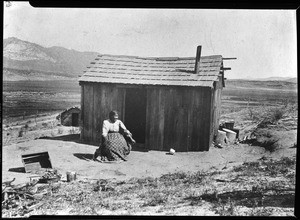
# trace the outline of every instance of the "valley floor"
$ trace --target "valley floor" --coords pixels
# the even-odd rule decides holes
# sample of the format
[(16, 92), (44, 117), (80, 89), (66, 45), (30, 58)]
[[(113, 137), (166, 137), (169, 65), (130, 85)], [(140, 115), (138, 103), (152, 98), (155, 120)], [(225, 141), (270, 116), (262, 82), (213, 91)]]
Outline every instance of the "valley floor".
[[(139, 148), (134, 148), (126, 162), (116, 163), (102, 163), (92, 160), (92, 155), (98, 146), (86, 143), (80, 142), (80, 128), (62, 126), (57, 119), (56, 114), (3, 124), (2, 155), (2, 182), (14, 180), (10, 185), (22, 189), (29, 189), (33, 175), (25, 172), (21, 155), (31, 153), (48, 151), (53, 168), (63, 177), (60, 181), (47, 184), (38, 183), (34, 187), (34, 194), (30, 197), (14, 197), (13, 201), (8, 195), (14, 195), (12, 191), (2, 194), (2, 217), (27, 217), (33, 215), (210, 215), (263, 216), (294, 216), (295, 182), (298, 109), (296, 105), (285, 105), (287, 106), (246, 108), (221, 115), (221, 121), (234, 118), (236, 128), (240, 129), (240, 141), (230, 144), (225, 144), (220, 148), (212, 145), (208, 152), (177, 152), (173, 155), (160, 151), (146, 151)], [(66, 174), (69, 170), (77, 173), (77, 180), (72, 182), (66, 182)]]

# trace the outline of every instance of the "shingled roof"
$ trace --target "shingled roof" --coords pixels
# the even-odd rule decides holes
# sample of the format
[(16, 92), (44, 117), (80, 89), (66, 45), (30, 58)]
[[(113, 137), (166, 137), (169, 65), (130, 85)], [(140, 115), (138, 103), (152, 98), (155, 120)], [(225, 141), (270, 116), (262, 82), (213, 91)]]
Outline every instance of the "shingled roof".
[(126, 56), (104, 55), (98, 55), (97, 57), (84, 72), (83, 76), (79, 78), (79, 82), (95, 82), (108, 83), (127, 84), (150, 85), (161, 85), (184, 86), (195, 86), (212, 87), (214, 81), (218, 81), (222, 65), (222, 55), (206, 56), (201, 56), (199, 71), (196, 75), (194, 72), (195, 64), (195, 57), (186, 57), (182, 58), (174, 57), (148, 57)]

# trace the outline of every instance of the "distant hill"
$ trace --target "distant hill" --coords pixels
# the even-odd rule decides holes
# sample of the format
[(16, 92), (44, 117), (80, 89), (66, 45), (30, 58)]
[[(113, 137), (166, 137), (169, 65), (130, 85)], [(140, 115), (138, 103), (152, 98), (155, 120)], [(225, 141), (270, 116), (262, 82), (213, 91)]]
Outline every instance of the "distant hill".
[(284, 81), (288, 82), (297, 83), (297, 78), (291, 78)]
[[(24, 41), (14, 37), (11, 37), (3, 40), (3, 80), (40, 80), (47, 79), (76, 78), (83, 73), (83, 71), (96, 57), (100, 53), (94, 52), (82, 52), (55, 46), (47, 48), (37, 44), (26, 41)], [(271, 77), (269, 78), (251, 79), (253, 78), (245, 79), (230, 79), (230, 81), (242, 80), (247, 81), (284, 81), (286, 82), (297, 83), (297, 78), (283, 77)]]
[(227, 79), (225, 82), (225, 90), (232, 89), (254, 89), (252, 90), (261, 89), (266, 89), (271, 90), (275, 89), (284, 90), (291, 90), (296, 91), (297, 89), (297, 78), (291, 78), (291, 80), (287, 79), (283, 80), (252, 80), (254, 79), (249, 80), (245, 79)]
[(295, 76), (294, 78), (288, 77), (267, 77), (269, 78), (264, 78), (258, 79), (256, 80), (265, 81), (292, 81), (297, 79)]
[(231, 79), (229, 80), (236, 81), (240, 80), (243, 81), (282, 81), (294, 83), (297, 83), (297, 78), (295, 77), (269, 77), (267, 78), (253, 78), (237, 79)]
[[(99, 54), (95, 52), (80, 52), (75, 50), (71, 50), (61, 47), (56, 47), (56, 46), (48, 48), (41, 46), (37, 44), (26, 41), (24, 41), (14, 37), (11, 37), (3, 40), (3, 66), (6, 70), (4, 73), (9, 71), (10, 75), (4, 75), (4, 79), (9, 80), (17, 76), (25, 78), (30, 76), (35, 77), (39, 72), (40, 76), (50, 77), (54, 74), (57, 78), (58, 76), (75, 78), (79, 76), (78, 75), (83, 73), (83, 71), (94, 58)], [(35, 73), (33, 75), (30, 73)]]

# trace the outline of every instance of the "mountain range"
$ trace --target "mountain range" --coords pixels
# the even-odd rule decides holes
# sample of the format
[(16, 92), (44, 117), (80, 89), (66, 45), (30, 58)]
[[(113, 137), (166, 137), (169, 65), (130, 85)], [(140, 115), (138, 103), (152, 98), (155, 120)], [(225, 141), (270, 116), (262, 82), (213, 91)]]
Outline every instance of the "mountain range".
[[(24, 41), (14, 37), (11, 37), (3, 40), (3, 80), (8, 80), (12, 81), (19, 80), (44, 80), (49, 79), (76, 78), (83, 73), (83, 70), (96, 58), (99, 53), (95, 52), (83, 52), (67, 49), (63, 47), (54, 46), (52, 47), (44, 47), (40, 45), (26, 41)], [(285, 77), (273, 77), (256, 79), (248, 77), (245, 79), (227, 79), (230, 80), (239, 80), (262, 81), (286, 81), (294, 83), (297, 83), (297, 78)]]
[(94, 60), (99, 53), (93, 52), (82, 52), (55, 46), (47, 48), (37, 44), (26, 41), (24, 41), (14, 37), (11, 37), (3, 40), (3, 56), (4, 80), (13, 80), (13, 78), (27, 77), (36, 78), (34, 77), (47, 78), (58, 77), (77, 78), (89, 64), (93, 60)]

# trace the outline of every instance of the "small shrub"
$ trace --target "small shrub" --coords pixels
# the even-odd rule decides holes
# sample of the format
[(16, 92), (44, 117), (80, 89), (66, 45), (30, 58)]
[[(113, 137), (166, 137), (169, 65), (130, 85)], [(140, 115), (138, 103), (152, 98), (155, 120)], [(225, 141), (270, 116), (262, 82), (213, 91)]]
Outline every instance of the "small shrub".
[(163, 175), (160, 177), (160, 181), (164, 181), (164, 182), (168, 181), (172, 181), (180, 179), (185, 179), (188, 175), (186, 173), (182, 172), (178, 172), (176, 173), (172, 173)]
[(263, 165), (267, 168), (265, 168), (266, 174), (276, 177), (280, 172), (280, 174), (287, 175), (290, 173), (290, 169), (294, 169), (294, 168), (296, 164), (296, 160), (295, 158), (283, 157), (282, 159), (278, 160), (263, 161), (262, 164)]
[(260, 164), (259, 162), (255, 161), (253, 162), (244, 162), (243, 165), (247, 166), (245, 167), (254, 168), (258, 168)]
[(276, 123), (278, 120), (282, 118), (286, 111), (284, 108), (272, 108), (268, 110), (267, 113), (264, 114), (264, 119), (259, 123), (257, 127), (260, 128), (266, 128), (268, 125)]
[(253, 121), (258, 121), (262, 119), (260, 118), (263, 118), (266, 111), (266, 109), (265, 108), (261, 106), (262, 107), (247, 107), (246, 115), (246, 119), (249, 119)]
[(123, 207), (123, 204), (117, 203), (112, 203), (109, 208), (110, 208), (110, 210), (114, 211)]
[(248, 108), (248, 113), (249, 119), (251, 119), (252, 121), (254, 114), (254, 112), (252, 108)]
[(24, 132), (23, 129), (20, 129), (18, 135), (18, 137), (23, 137)]
[(248, 108), (248, 113), (249, 119), (253, 120), (254, 121), (259, 120), (259, 116), (258, 116), (257, 112), (255, 112), (253, 108)]
[(235, 206), (234, 202), (229, 198), (231, 197), (228, 197), (227, 201), (224, 205), (221, 200), (220, 198), (218, 202), (218, 207), (216, 211), (220, 216), (231, 216), (235, 215)]
[(285, 113), (283, 109), (277, 109), (279, 108), (275, 109), (272, 113), (271, 118), (274, 122), (277, 121), (283, 117), (284, 113)]
[(273, 152), (277, 149), (278, 145), (276, 145), (276, 142), (280, 141), (278, 140), (271, 139), (267, 140), (259, 145), (264, 148), (265, 148), (265, 150), (272, 152)]
[(249, 216), (271, 216), (272, 214), (272, 210), (265, 207), (253, 207), (253, 208), (249, 214)]
[(233, 169), (234, 172), (240, 172), (245, 170), (246, 169), (242, 166), (234, 166)]
[(56, 126), (56, 122), (55, 121), (51, 121), (50, 124), (50, 128), (52, 128), (52, 129)]
[(284, 165), (289, 166), (294, 166), (296, 163), (295, 158), (283, 157), (280, 162), (282, 162)]
[(199, 184), (203, 182), (207, 174), (205, 174), (202, 172), (198, 171), (198, 172), (192, 175), (186, 177), (183, 181), (183, 183), (194, 184)]
[(27, 122), (24, 126), (25, 129), (28, 129), (29, 127), (28, 123)]
[(149, 199), (142, 205), (145, 206), (155, 206), (159, 205), (164, 204), (167, 202), (168, 198), (164, 193), (153, 193)]
[(18, 133), (18, 137), (23, 137), (24, 133), (27, 131), (28, 127), (27, 123), (26, 125), (25, 125), (22, 127), (20, 129)]
[(29, 128), (29, 131), (37, 130), (37, 126), (33, 126)]

